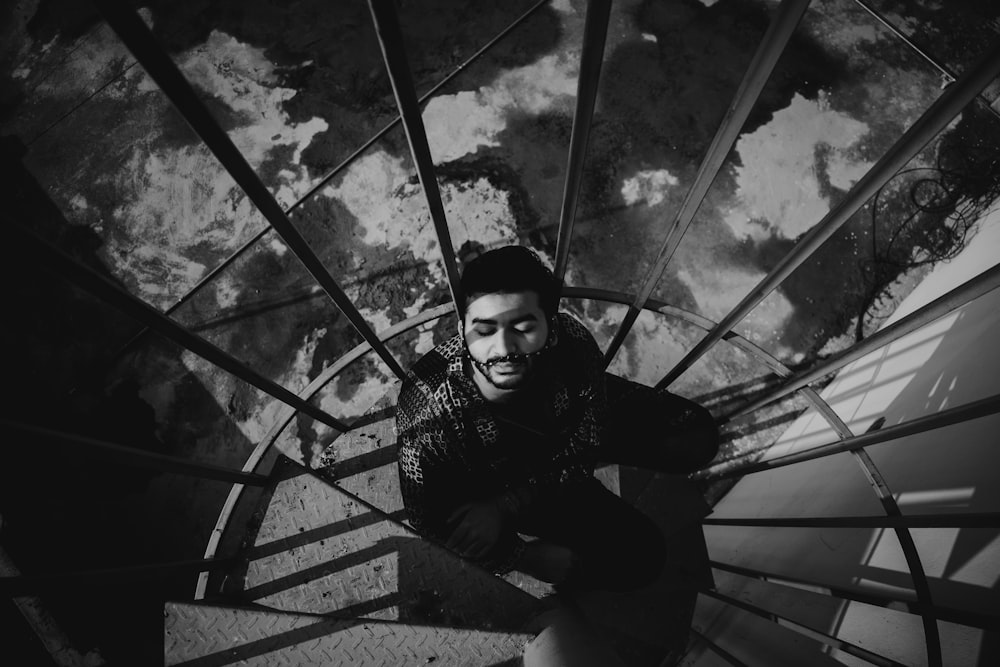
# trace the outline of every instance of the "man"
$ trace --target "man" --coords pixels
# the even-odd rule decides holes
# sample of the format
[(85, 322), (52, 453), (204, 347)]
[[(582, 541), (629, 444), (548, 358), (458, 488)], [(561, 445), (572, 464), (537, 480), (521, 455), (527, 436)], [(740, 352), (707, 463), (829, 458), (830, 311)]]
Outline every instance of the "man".
[[(571, 316), (557, 312), (559, 286), (550, 270), (527, 247), (509, 246), (485, 253), (469, 263), (462, 275), (459, 334), (431, 351), (415, 364), (401, 390), (397, 410), (400, 477), (404, 503), (417, 530), (499, 574), (516, 569), (547, 582), (568, 587), (626, 590), (642, 586), (657, 576), (665, 559), (665, 542), (657, 526), (647, 517), (603, 487), (592, 475), (598, 456), (606, 458), (608, 439), (602, 440), (606, 403), (602, 354), (589, 332)], [(713, 446), (707, 460), (702, 452), (695, 457), (700, 465), (715, 455)]]

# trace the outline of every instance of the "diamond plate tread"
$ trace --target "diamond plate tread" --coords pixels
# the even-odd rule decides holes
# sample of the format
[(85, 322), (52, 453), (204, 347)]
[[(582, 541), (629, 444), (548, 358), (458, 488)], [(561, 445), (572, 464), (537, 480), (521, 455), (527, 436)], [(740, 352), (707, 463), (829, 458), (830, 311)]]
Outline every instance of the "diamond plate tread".
[(283, 456), (274, 467), (275, 486), (250, 548), (243, 553), (246, 568), (240, 599), (284, 611), (439, 624), (462, 627), (518, 629), (539, 610), (538, 600), (438, 546), (424, 540), (383, 513), (367, 507)]
[(322, 454), (317, 471), (323, 478), (356, 495), (383, 511), (392, 514), (404, 512), (397, 467), (398, 452), (395, 429), (395, 405), (400, 385), (397, 381), (349, 431), (336, 438)]
[(261, 610), (188, 603), (168, 602), (165, 608), (165, 664), (171, 666), (204, 667), (238, 664), (274, 667), (285, 665), (350, 665), (358, 667), (424, 665), (495, 665), (501, 662), (518, 660), (526, 644), (534, 638), (531, 634), (435, 627), (360, 619), (336, 619)]

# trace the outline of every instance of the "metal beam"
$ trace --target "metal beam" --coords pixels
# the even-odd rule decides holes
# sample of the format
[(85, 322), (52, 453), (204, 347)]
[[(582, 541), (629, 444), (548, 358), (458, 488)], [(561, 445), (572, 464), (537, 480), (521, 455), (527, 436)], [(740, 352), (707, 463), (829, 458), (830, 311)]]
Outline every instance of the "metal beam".
[(707, 645), (710, 650), (721, 657), (727, 662), (734, 667), (747, 667), (747, 665), (732, 654), (711, 641), (707, 636), (692, 626), (690, 629), (691, 634)]
[(555, 275), (560, 285), (564, 281), (586, 156), (589, 137), (598, 89), (611, 7), (611, 0), (589, 0), (586, 15), (580, 65), (577, 84), (577, 94), (559, 222), (555, 260)]
[(787, 617), (713, 590), (700, 590), (701, 594), (770, 621), (778, 625), (792, 630), (811, 639), (849, 654), (881, 667), (903, 667), (903, 664), (821, 631)]
[(457, 262), (439, 189), (419, 105), (404, 49), (403, 38), (396, 12), (394, 0), (369, 0), (369, 5), (384, 60), (400, 113), (414, 163), (435, 229), (452, 298), (457, 307), (461, 302), (459, 276)]
[[(265, 436), (261, 438), (243, 465), (243, 471), (250, 472), (255, 471), (267, 452), (271, 449), (278, 438), (295, 416), (295, 412), (290, 409), (280, 408)], [(370, 344), (362, 342), (325, 369), (298, 393), (301, 398), (308, 400), (318, 392), (352, 363), (370, 351)], [(234, 484), (220, 512), (214, 529), (209, 538), (204, 556), (208, 558), (213, 557), (244, 489), (243, 485)], [(387, 341), (421, 324), (434, 320), (454, 311), (454, 304), (448, 303), (425, 310), (413, 317), (397, 323), (379, 333), (380, 339)], [(208, 573), (201, 573), (195, 591), (195, 599), (204, 599), (208, 581)]]
[[(950, 83), (955, 81), (957, 77), (952, 69), (934, 58), (922, 49), (882, 14), (867, 3), (861, 0), (854, 0), (854, 3), (860, 7), (914, 52), (938, 71)], [(982, 94), (977, 97), (985, 108), (1000, 119), (1000, 111), (994, 109), (988, 100)]]
[(814, 580), (787, 576), (750, 568), (709, 560), (709, 565), (715, 569), (740, 575), (777, 585), (785, 585), (797, 588), (807, 587), (811, 592), (845, 600), (860, 602), (868, 605), (892, 608), (918, 615), (928, 612), (936, 619), (994, 632), (1000, 632), (1000, 616), (984, 614), (935, 605), (929, 608), (912, 598), (892, 597), (880, 592), (870, 592), (842, 587)]
[(799, 452), (778, 457), (769, 460), (747, 465), (723, 472), (718, 472), (707, 469), (691, 474), (691, 479), (714, 480), (732, 478), (816, 459), (881, 443), (990, 415), (1000, 413), (1000, 394), (995, 394), (989, 397), (929, 415), (910, 420), (901, 424), (891, 426)]
[(37, 263), (47, 266), (67, 279), (72, 283), (117, 308), (146, 326), (275, 398), (340, 431), (350, 430), (347, 425), (315, 406), (303, 400), (282, 386), (264, 377), (211, 343), (191, 332), (153, 307), (124, 290), (109, 279), (77, 261), (40, 238), (17, 222), (9, 221), (4, 230), (13, 236), (18, 252), (27, 254)]
[(889, 516), (856, 516), (777, 518), (708, 518), (702, 520), (704, 525), (781, 527), (865, 528), (995, 528), (1000, 527), (1000, 512), (984, 512), (982, 513), (953, 513)]
[(738, 415), (752, 411), (799, 389), (907, 335), (995, 289), (1000, 288), (1000, 265), (996, 265), (932, 301), (853, 346), (833, 355), (809, 369), (798, 374), (766, 394), (737, 408), (720, 420), (726, 421)]
[[(334, 178), (401, 122), (401, 116), (396, 116), (393, 120), (384, 126), (323, 177), (296, 201), (284, 210), (286, 215), (290, 215), (323, 188)], [(540, 0), (452, 71), (417, 100), (422, 104), (435, 94), (479, 58), (550, 1)], [(260, 231), (205, 275), (183, 295), (163, 312), (170, 314), (192, 298), (218, 275), (258, 242), (273, 228), (267, 223)], [(143, 329), (118, 350), (117, 356), (121, 354), (144, 336), (149, 330)]]
[(655, 386), (659, 389), (667, 387), (694, 363), (800, 266), (882, 187), (960, 113), (978, 94), (981, 90), (1000, 74), (1000, 44), (997, 44), (976, 64), (951, 85), (830, 211), (818, 224), (814, 226), (760, 283), (704, 338)]
[(400, 379), (406, 373), (384, 345), (379, 342), (373, 330), (327, 270), (300, 232), (294, 227), (281, 207), (225, 131), (216, 121), (175, 64), (160, 46), (140, 17), (121, 0), (93, 0), (105, 19), (133, 55), (258, 209), (307, 270), (324, 290), (363, 338), (371, 343), (374, 350)]
[[(909, 570), (917, 598), (925, 611), (921, 615), (922, 626), (924, 630), (928, 664), (932, 667), (940, 667), (944, 664), (939, 630), (935, 618), (926, 610), (933, 607), (933, 597), (923, 564), (909, 528), (901, 526), (897, 526), (892, 529), (896, 535)], [(903, 517), (894, 495), (874, 462), (863, 447), (851, 451), (877, 496), (884, 510), (889, 517)]]
[(811, 0), (783, 0), (776, 12), (752, 59), (731, 103), (700, 166), (694, 181), (676, 214), (663, 243), (635, 298), (605, 353), (605, 367), (610, 364), (632, 327), (642, 309), (659, 282), (666, 267), (676, 250), (722, 166), (784, 49)]
[(214, 559), (192, 559), (161, 563), (83, 571), (0, 577), (0, 596), (18, 597), (28, 595), (43, 593), (48, 595), (61, 593), (77, 595), (80, 587), (103, 586), (143, 581), (179, 574), (194, 573), (204, 570), (216, 570), (230, 567), (236, 562), (236, 558), (218, 558)]
[(261, 486), (267, 485), (267, 476), (245, 472), (211, 464), (205, 464), (125, 446), (98, 439), (3, 419), (0, 422), (0, 430), (4, 431), (8, 440), (15, 437), (30, 438), (32, 446), (42, 443), (68, 449), (77, 448), (89, 458), (98, 458), (123, 464), (165, 472), (169, 472), (228, 482)]

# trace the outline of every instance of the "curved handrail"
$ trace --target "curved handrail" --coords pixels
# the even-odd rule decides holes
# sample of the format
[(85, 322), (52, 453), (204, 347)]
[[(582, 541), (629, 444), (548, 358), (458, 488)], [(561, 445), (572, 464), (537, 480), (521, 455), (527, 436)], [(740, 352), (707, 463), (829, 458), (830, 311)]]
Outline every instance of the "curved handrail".
[[(342, 356), (299, 392), (298, 397), (307, 401), (349, 366), (371, 350), (371, 345), (364, 341)], [(253, 474), (268, 451), (294, 417), (297, 411), (289, 406), (282, 405), (271, 427), (248, 457), (242, 470)], [(426, 310), (377, 333), (379, 339), (385, 342), (418, 326), (437, 319), (454, 311), (454, 303), (446, 303)], [(213, 558), (243, 490), (243, 484), (234, 484), (223, 506), (206, 546), (205, 558)], [(789, 377), (793, 372), (772, 355), (735, 332), (729, 332), (723, 339), (744, 351), (782, 377)], [(564, 298), (581, 298), (627, 305), (634, 300), (634, 296), (623, 292), (580, 286), (565, 286), (562, 293)], [(678, 318), (707, 331), (716, 325), (713, 321), (695, 313), (650, 298), (643, 309)], [(818, 411), (836, 428), (843, 423), (817, 393), (807, 388), (802, 391)], [(199, 575), (194, 598), (203, 600), (207, 587), (209, 573), (204, 572)]]
[[(908, 527), (894, 527), (903, 551), (921, 608), (929, 661), (933, 664), (940, 664), (941, 647), (935, 619), (929, 610), (933, 608), (930, 587), (920, 558)], [(862, 448), (852, 452), (881, 503), (887, 516), (901, 517), (900, 509), (875, 464)], [(341, 357), (303, 389), (299, 396), (304, 400), (309, 400), (340, 373), (372, 349), (371, 343), (364, 341)], [(295, 415), (296, 410), (285, 404), (272, 426), (248, 458), (242, 470), (252, 473)], [(383, 343), (422, 324), (435, 320), (456, 309), (452, 302), (431, 308), (398, 323), (377, 334), (379, 340)], [(744, 351), (782, 377), (788, 377), (793, 373), (775, 357), (735, 332), (730, 330), (720, 338)], [(221, 511), (206, 548), (205, 559), (214, 559), (219, 543), (243, 490), (243, 484), (234, 484)], [(842, 442), (856, 437), (847, 425), (818, 393), (807, 387), (800, 390), (836, 432)], [(676, 306), (650, 299), (644, 306), (645, 310), (675, 317), (706, 330), (712, 330), (717, 324), (709, 319)], [(630, 304), (634, 298), (626, 293), (598, 288), (565, 286), (563, 290), (563, 297), (592, 299), (609, 303)], [(207, 587), (209, 572), (200, 572), (194, 599), (203, 599)]]
[[(344, 370), (371, 350), (370, 342), (364, 341), (353, 348), (324, 370), (297, 395), (302, 399), (309, 400)], [(268, 451), (298, 412), (286, 404), (282, 404), (272, 426), (250, 454), (242, 469), (245, 473), (254, 473)], [(383, 343), (388, 341), (424, 323), (435, 320), (454, 310), (454, 304), (448, 303), (426, 310), (417, 315), (397, 323), (376, 334)], [(206, 545), (205, 558), (213, 558), (245, 485), (241, 484), (234, 484), (221, 510), (215, 526)], [(209, 572), (201, 572), (195, 590), (195, 600), (203, 599), (208, 581)]]

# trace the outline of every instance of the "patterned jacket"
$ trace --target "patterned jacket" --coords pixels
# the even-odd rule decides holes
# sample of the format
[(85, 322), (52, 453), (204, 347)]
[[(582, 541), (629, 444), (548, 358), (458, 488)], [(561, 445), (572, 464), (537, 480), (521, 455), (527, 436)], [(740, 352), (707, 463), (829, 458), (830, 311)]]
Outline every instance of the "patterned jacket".
[[(545, 432), (526, 430), (498, 416), (463, 370), (466, 352), (459, 335), (435, 347), (415, 364), (404, 382), (398, 400), (396, 419), (399, 447), (399, 467), (402, 495), (411, 523), (420, 533), (443, 542), (451, 532), (445, 521), (457, 507), (467, 502), (490, 500), (502, 495), (514, 499), (514, 513), (536, 497), (562, 485), (593, 478), (605, 402), (603, 363), (600, 351), (589, 331), (569, 314), (561, 313), (556, 316), (551, 348), (539, 358), (538, 381), (546, 427)], [(515, 535), (503, 548), (495, 549), (481, 564), (497, 573), (509, 571), (524, 545)]]

